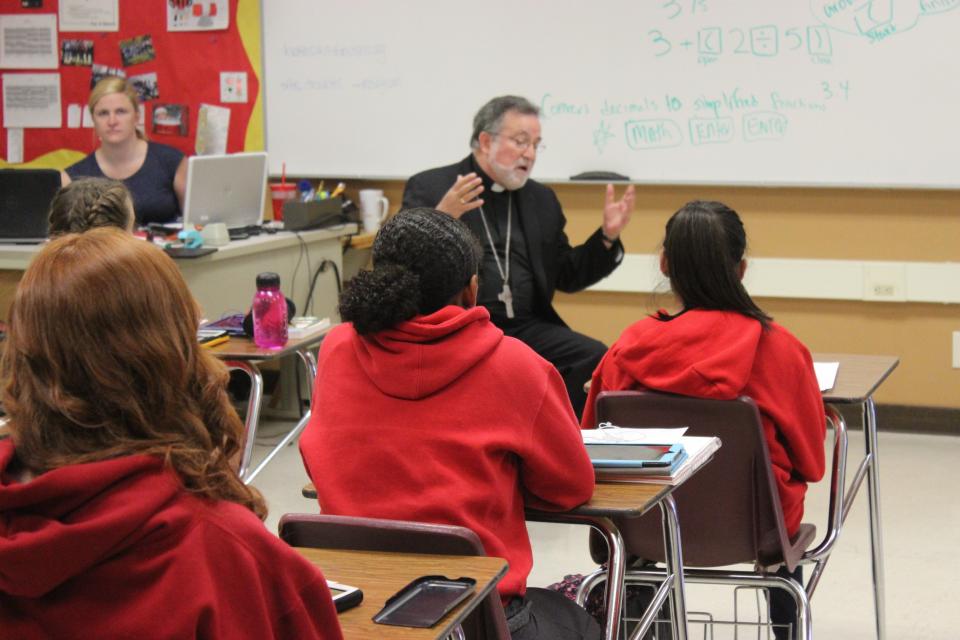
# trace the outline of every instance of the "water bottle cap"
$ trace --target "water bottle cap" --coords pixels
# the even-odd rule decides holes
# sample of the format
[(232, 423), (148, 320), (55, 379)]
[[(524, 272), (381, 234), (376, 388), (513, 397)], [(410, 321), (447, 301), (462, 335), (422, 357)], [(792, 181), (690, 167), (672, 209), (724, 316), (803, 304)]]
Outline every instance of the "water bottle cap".
[(277, 273), (271, 272), (264, 272), (257, 275), (256, 280), (256, 285), (258, 288), (267, 287), (280, 287), (280, 277)]

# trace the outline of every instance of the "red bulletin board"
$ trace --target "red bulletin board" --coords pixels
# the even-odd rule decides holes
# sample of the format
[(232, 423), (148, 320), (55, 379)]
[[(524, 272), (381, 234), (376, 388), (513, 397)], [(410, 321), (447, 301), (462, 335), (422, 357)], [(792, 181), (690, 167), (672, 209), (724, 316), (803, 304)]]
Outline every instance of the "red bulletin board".
[[(168, 0), (119, 0), (119, 32), (59, 32), (57, 49), (63, 40), (93, 40), (94, 46), (93, 63), (123, 69), (128, 76), (153, 72), (157, 74), (159, 98), (145, 103), (145, 124), (149, 138), (177, 148), (189, 155), (194, 153), (199, 108), (201, 103), (227, 107), (231, 111), (227, 144), (227, 152), (263, 149), (259, 69), (260, 61), (259, 7), (256, 0), (229, 0), (230, 16), (228, 29), (220, 31), (169, 32), (166, 27)], [(63, 127), (58, 129), (24, 128), (24, 165), (62, 168), (94, 150), (98, 144), (92, 128), (67, 128), (67, 106), (79, 103), (84, 110), (91, 87), (91, 67), (59, 65), (57, 69), (0, 69), (0, 73), (60, 73)], [(153, 133), (149, 124), (153, 103), (173, 103), (189, 106), (187, 135), (162, 135)], [(150, 61), (123, 67), (119, 45), (120, 41), (147, 34), (151, 35), (156, 57)], [(221, 71), (247, 72), (248, 103), (220, 103), (220, 75)], [(43, 0), (40, 9), (22, 9), (20, 0), (0, 0), (0, 14), (58, 14), (58, 0)], [(0, 158), (7, 158), (7, 131), (2, 126), (2, 104), (0, 104)]]

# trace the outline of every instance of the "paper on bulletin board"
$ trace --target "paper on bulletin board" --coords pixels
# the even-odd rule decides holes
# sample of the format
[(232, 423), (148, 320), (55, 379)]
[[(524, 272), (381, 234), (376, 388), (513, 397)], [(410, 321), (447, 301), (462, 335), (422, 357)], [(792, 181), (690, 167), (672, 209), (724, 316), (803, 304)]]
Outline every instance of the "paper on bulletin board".
[(167, 0), (167, 30), (172, 31), (193, 31), (226, 30), (229, 26), (229, 5), (228, 0)]
[(201, 104), (199, 110), (195, 148), (197, 155), (218, 155), (226, 153), (227, 139), (229, 131), (230, 109), (208, 104)]
[(60, 31), (67, 32), (87, 32), (91, 31), (106, 32), (115, 32), (119, 30), (119, 0), (60, 0), (59, 7)]
[(0, 16), (0, 68), (9, 69), (56, 69), (58, 64), (57, 26), (55, 14), (20, 15), (4, 14)]
[(11, 164), (18, 164), (23, 162), (24, 138), (22, 128), (9, 128), (7, 131), (7, 156), (6, 161)]
[(3, 95), (3, 127), (61, 128), (62, 124), (60, 85), (60, 75), (56, 73), (40, 73), (36, 74), (16, 73), (7, 73), (2, 75)]

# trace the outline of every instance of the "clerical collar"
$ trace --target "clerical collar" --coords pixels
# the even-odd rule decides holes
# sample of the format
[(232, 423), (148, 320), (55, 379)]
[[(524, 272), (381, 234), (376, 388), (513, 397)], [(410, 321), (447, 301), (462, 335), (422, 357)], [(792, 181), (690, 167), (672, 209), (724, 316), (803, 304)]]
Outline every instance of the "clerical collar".
[(496, 182), (482, 169), (477, 161), (475, 156), (471, 156), (471, 163), (475, 173), (480, 177), (485, 188), (495, 193), (502, 193), (508, 190), (503, 186)]

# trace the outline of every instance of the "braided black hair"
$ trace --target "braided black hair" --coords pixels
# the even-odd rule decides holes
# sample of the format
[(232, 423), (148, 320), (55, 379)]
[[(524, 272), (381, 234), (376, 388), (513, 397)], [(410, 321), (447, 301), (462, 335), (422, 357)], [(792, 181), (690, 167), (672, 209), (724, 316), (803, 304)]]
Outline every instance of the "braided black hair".
[(402, 211), (386, 223), (378, 233), (373, 246), (373, 270), (361, 272), (348, 283), (340, 296), (339, 309), (343, 320), (352, 322), (356, 331), (363, 335), (387, 329), (416, 315), (433, 313), (451, 302), (456, 295), (466, 287), (477, 273), (482, 252), (478, 243), (468, 228), (460, 221), (433, 209), (422, 207)]

